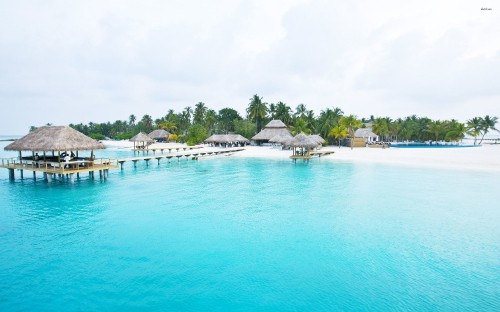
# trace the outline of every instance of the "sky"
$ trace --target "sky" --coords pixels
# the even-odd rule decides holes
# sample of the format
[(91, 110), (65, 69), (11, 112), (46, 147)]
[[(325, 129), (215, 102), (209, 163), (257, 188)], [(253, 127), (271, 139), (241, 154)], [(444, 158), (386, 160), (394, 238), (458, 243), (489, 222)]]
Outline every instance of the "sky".
[(372, 115), (396, 118), (415, 114), (436, 119), (456, 119), (462, 122), (476, 116), (492, 115), (500, 117), (500, 7), (497, 1), (380, 1), (292, 0), (240, 1), (236, 0), (192, 1), (103, 1), (0, 0), (0, 105), (1, 111), (0, 134), (25, 134), (33, 126), (127, 120), (131, 113), (140, 119), (145, 113), (157, 118), (167, 115), (168, 108), (180, 111), (201, 101), (214, 110), (231, 107), (243, 114), (252, 96), (257, 93), (267, 104), (283, 101), (293, 109), (301, 102), (318, 114), (327, 107), (341, 107), (344, 113), (365, 117)]

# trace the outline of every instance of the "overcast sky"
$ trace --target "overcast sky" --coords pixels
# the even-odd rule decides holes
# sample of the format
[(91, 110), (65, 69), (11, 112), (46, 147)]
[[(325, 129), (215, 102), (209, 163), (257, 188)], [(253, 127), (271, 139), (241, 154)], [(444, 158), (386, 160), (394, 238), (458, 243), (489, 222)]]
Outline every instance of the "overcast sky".
[(267, 103), (282, 101), (294, 108), (301, 102), (317, 114), (326, 107), (339, 106), (348, 114), (399, 117), (415, 114), (432, 118), (465, 120), (475, 116), (492, 115), (500, 117), (500, 7), (495, 1), (381, 1), (235, 1), (46, 1), (0, 0), (0, 101), (1, 107), (0, 134), (25, 134), (31, 125), (101, 122), (127, 119), (131, 113), (139, 117), (147, 113), (156, 118), (164, 116), (169, 108), (179, 111), (200, 101), (214, 109), (233, 107), (243, 114), (251, 96), (258, 94)]

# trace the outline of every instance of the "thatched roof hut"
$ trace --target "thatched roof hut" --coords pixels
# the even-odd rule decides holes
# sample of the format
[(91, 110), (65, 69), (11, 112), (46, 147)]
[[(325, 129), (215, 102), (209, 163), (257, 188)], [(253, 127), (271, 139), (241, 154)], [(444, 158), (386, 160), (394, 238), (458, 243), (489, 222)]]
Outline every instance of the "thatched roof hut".
[(273, 120), (267, 124), (259, 133), (255, 135), (252, 139), (253, 140), (260, 142), (269, 142), (270, 139), (278, 135), (291, 135), (289, 130), (288, 130), (286, 125), (280, 120)]
[(167, 131), (162, 129), (156, 129), (158, 130), (154, 130), (148, 134), (149, 137), (153, 139), (160, 140), (168, 140), (169, 136), (172, 134)]
[(314, 134), (315, 135), (310, 135), (309, 137), (320, 144), (324, 144), (322, 143), (326, 142), (320, 135)]
[(154, 140), (146, 134), (144, 132), (140, 132), (135, 136), (130, 139), (129, 140), (129, 141), (136, 142), (153, 142)]
[(286, 142), (286, 145), (292, 147), (299, 147), (308, 148), (308, 149), (316, 147), (320, 144), (309, 136), (305, 135), (304, 133), (300, 133), (292, 139)]
[(372, 132), (372, 128), (358, 128), (354, 133), (354, 137), (361, 138), (374, 138), (378, 137), (378, 135)]
[(268, 141), (272, 143), (277, 143), (282, 144), (288, 141), (289, 140), (293, 139), (293, 136), (289, 133), (287, 133), (283, 132), (273, 137)]
[(45, 152), (50, 151), (75, 151), (105, 149), (104, 145), (74, 129), (68, 126), (44, 126), (38, 128), (21, 138), (6, 146), (4, 149), (14, 151), (41, 151)]
[(237, 143), (249, 143), (249, 140), (239, 134), (214, 134), (205, 140), (205, 142), (210, 143), (218, 144)]

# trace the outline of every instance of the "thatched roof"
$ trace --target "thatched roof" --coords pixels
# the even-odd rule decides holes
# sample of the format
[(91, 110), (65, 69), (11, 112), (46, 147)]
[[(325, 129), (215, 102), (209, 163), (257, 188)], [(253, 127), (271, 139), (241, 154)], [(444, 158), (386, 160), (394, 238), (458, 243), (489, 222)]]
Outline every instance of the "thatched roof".
[(322, 144), (326, 141), (319, 135), (315, 134), (316, 135), (310, 135), (309, 137), (320, 144)]
[(286, 133), (284, 132), (275, 136), (270, 139), (269, 138), (269, 142), (274, 143), (283, 143), (287, 141), (288, 140), (293, 139), (293, 137), (290, 133)]
[(210, 143), (233, 143), (240, 142), (247, 143), (250, 141), (249, 140), (239, 134), (214, 134), (205, 140), (205, 142)]
[(373, 137), (377, 137), (378, 135), (372, 132), (372, 128), (360, 128), (356, 130), (354, 134), (354, 137), (361, 138)]
[(286, 142), (287, 147), (288, 146), (295, 147), (301, 147), (312, 148), (316, 147), (320, 144), (319, 143), (312, 139), (310, 136), (306, 136), (304, 133), (300, 133), (292, 139)]
[(251, 139), (253, 140), (268, 141), (272, 138), (278, 135), (284, 135), (282, 136), (291, 135), (285, 124), (282, 121), (278, 120), (273, 120), (267, 124), (263, 130), (262, 130)]
[(5, 150), (20, 151), (68, 151), (105, 149), (104, 145), (76, 130), (68, 126), (43, 126), (45, 127), (40, 127), (21, 138), (8, 145), (4, 148)]
[(264, 127), (267, 128), (287, 128), (287, 126), (280, 120), (272, 120)]
[(154, 130), (148, 134), (149, 137), (153, 139), (168, 139), (168, 138), (171, 134), (165, 130), (161, 129), (156, 129), (158, 130)]
[(143, 132), (141, 132), (136, 135), (137, 136), (132, 137), (129, 141), (138, 142), (152, 142), (155, 141), (148, 136), (148, 135)]

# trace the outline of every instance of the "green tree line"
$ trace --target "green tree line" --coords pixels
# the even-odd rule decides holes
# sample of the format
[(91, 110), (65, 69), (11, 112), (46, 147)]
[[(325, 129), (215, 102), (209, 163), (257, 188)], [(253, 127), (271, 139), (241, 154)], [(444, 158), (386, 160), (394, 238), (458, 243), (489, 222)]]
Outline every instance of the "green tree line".
[(241, 116), (235, 109), (227, 107), (216, 111), (208, 107), (202, 102), (197, 103), (194, 107), (189, 106), (178, 112), (171, 109), (167, 110), (165, 115), (156, 119), (149, 115), (144, 115), (140, 120), (133, 114), (129, 116), (128, 120), (117, 120), (113, 122), (80, 124), (69, 124), (75, 129), (95, 139), (103, 139), (107, 137), (113, 139), (128, 139), (140, 132), (148, 133), (155, 129), (164, 129), (172, 133), (171, 140), (193, 144), (198, 144), (212, 134), (225, 133), (237, 133), (249, 139), (261, 130), (269, 120), (279, 119), (287, 125), (293, 134), (303, 132), (307, 134), (318, 134), (327, 140), (329, 144), (340, 143), (342, 139), (352, 137), (357, 129), (363, 127), (370, 127), (383, 141), (459, 141), (467, 135), (474, 137), (474, 144), (481, 144), (486, 134), (493, 131), (497, 131), (496, 126), (499, 118), (490, 116), (474, 117), (462, 124), (456, 120), (433, 120), (429, 118), (414, 115), (403, 118), (392, 119), (388, 117), (381, 117), (359, 118), (354, 115), (346, 115), (340, 107), (327, 107), (317, 115), (304, 104), (297, 105), (295, 109), (283, 102), (272, 103), (268, 104), (257, 94), (250, 98), (246, 111), (246, 116)]

